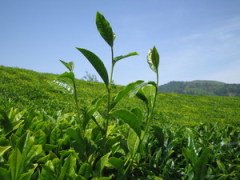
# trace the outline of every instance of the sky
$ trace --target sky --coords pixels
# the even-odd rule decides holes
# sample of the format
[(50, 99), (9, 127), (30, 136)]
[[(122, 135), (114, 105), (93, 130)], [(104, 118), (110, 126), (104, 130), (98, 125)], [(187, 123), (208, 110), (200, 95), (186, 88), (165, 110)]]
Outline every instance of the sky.
[(82, 78), (87, 72), (96, 75), (99, 81), (102, 81), (94, 69), (75, 47), (89, 49), (100, 57), (109, 71), (111, 66), (111, 52), (109, 47), (99, 34), (95, 24), (96, 11), (100, 11), (110, 23), (116, 36), (114, 47), (114, 55), (122, 55), (134, 51), (139, 52), (138, 56), (128, 58), (116, 64), (113, 78), (115, 83), (125, 85), (136, 80), (155, 81), (155, 75), (148, 66), (146, 58), (149, 49), (156, 46), (160, 55), (159, 77), (161, 85), (171, 81), (214, 80), (229, 83), (240, 83), (240, 0), (170, 0), (113, 0), (93, 0), (89, 1), (79, 0), (5, 0), (0, 0), (0, 65), (23, 68), (41, 72), (60, 74), (66, 70), (58, 59), (75, 62), (75, 73), (77, 78)]

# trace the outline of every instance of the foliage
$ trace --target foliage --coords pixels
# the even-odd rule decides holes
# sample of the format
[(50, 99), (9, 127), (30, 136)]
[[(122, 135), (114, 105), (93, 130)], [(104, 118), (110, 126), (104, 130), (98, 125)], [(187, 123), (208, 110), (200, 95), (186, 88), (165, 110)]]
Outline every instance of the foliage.
[[(0, 66), (0, 108), (8, 110), (12, 107), (18, 107), (21, 111), (26, 108), (30, 111), (43, 110), (48, 114), (53, 114), (57, 111), (68, 112), (74, 111), (74, 100), (72, 94), (72, 85), (62, 79), (59, 79), (57, 75), (40, 73), (28, 70), (16, 68)], [(178, 94), (159, 93), (157, 97), (154, 118), (155, 124), (161, 122), (161, 123), (172, 121), (170, 123), (179, 124), (195, 125), (201, 122), (215, 122), (239, 124), (240, 114), (240, 101), (239, 97), (228, 97), (206, 96), (194, 96)], [(105, 92), (104, 86), (102, 83), (90, 82), (76, 79), (76, 83), (80, 108), (90, 105), (93, 99), (95, 98), (104, 96)], [(119, 102), (118, 107), (125, 108), (137, 107), (142, 108), (140, 101), (134, 98), (124, 98)], [(112, 94), (114, 95), (124, 88), (121, 86), (112, 86)], [(105, 106), (100, 105), (104, 108)]]
[(91, 74), (90, 73), (86, 71), (85, 74), (82, 79), (86, 81), (93, 82), (98, 82), (98, 80), (96, 76), (97, 75)]
[[(240, 131), (240, 127), (229, 125), (220, 125), (216, 123), (202, 124), (194, 127), (161, 125), (163, 126), (152, 126), (138, 151), (139, 140), (138, 136), (130, 126), (128, 127), (124, 124), (116, 126), (111, 125), (111, 130), (109, 131), (108, 140), (104, 150), (100, 148), (102, 140), (96, 125), (92, 125), (85, 133), (86, 142), (80, 138), (78, 125), (76, 123), (76, 117), (71, 113), (64, 114), (59, 113), (54, 116), (44, 116), (43, 113), (23, 112), (13, 108), (7, 115), (9, 123), (13, 124), (17, 121), (24, 121), (14, 131), (1, 128), (0, 155), (1, 160), (0, 175), (1, 179), (28, 179), (32, 178), (47, 179), (81, 179), (97, 177), (126, 178), (132, 179), (145, 177), (151, 179), (154, 177), (160, 177), (164, 179), (175, 179), (188, 178), (200, 179), (203, 177), (210, 179), (230, 179), (239, 177), (240, 151), (239, 137)], [(124, 173), (125, 162), (132, 162), (127, 173)], [(24, 114), (20, 119), (19, 114)], [(3, 116), (1, 116), (1, 121), (3, 120)], [(134, 152), (136, 154), (133, 159)]]

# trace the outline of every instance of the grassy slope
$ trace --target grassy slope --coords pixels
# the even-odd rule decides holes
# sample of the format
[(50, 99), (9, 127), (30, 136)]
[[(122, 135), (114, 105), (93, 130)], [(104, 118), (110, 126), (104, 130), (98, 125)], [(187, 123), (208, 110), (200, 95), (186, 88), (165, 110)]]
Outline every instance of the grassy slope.
[[(73, 105), (73, 100), (72, 96), (53, 82), (53, 81), (57, 79), (57, 75), (38, 73), (33, 71), (15, 68), (0, 66), (0, 108), (8, 109), (11, 107), (16, 107), (22, 109), (26, 108), (34, 110), (39, 109), (43, 109), (49, 113), (58, 110), (62, 110), (66, 112), (72, 111)], [(240, 97), (221, 97), (193, 96), (185, 95), (160, 93), (157, 100), (156, 117), (156, 123), (165, 122), (169, 122), (185, 124), (195, 124), (201, 122), (220, 122), (240, 124)], [(104, 96), (105, 92), (104, 85), (101, 83), (94, 83), (78, 80), (77, 83), (79, 94), (80, 103), (82, 107), (90, 104), (93, 99), (100, 96)], [(142, 102), (132, 99), (126, 99), (120, 104), (124, 107), (130, 107), (141, 106)], [(123, 87), (115, 87), (114, 91), (116, 92)]]

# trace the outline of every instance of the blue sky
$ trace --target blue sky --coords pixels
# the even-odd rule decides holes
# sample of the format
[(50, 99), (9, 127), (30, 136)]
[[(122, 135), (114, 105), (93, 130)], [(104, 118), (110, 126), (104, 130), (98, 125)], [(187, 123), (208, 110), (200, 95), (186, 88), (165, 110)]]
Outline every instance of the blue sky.
[(65, 70), (59, 59), (75, 62), (75, 71), (77, 78), (82, 78), (86, 72), (97, 75), (93, 68), (75, 47), (87, 48), (97, 54), (106, 64), (107, 69), (110, 69), (110, 50), (108, 46), (98, 33), (95, 24), (95, 16), (97, 11), (101, 12), (110, 22), (117, 37), (115, 43), (115, 55), (121, 55), (136, 50), (140, 55), (119, 62), (115, 67), (114, 80), (116, 84), (126, 84), (139, 79), (146, 80), (154, 80), (155, 76), (148, 66), (146, 59), (147, 51), (155, 45), (160, 53), (160, 85), (173, 80), (187, 81), (194, 80), (215, 80), (230, 83), (240, 83), (240, 0), (203, 0), (199, 1), (181, 0), (164, 1), (160, 0), (116, 0), (112, 1), (100, 0), (85, 1), (81, 0), (43, 0), (39, 1), (33, 0), (1, 0), (0, 11), (0, 65), (18, 67), (42, 72), (55, 73), (61, 73)]

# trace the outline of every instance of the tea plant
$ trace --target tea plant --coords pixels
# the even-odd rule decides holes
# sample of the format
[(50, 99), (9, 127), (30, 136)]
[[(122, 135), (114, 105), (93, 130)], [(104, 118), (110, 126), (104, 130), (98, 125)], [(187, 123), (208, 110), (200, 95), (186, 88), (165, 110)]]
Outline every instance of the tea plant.
[(99, 32), (102, 37), (107, 43), (110, 47), (111, 53), (111, 60), (112, 64), (111, 67), (110, 78), (109, 78), (107, 70), (106, 70), (105, 66), (100, 58), (92, 52), (86, 49), (81, 48), (77, 48), (87, 59), (92, 65), (98, 73), (104, 82), (106, 86), (107, 94), (107, 114), (108, 114), (104, 123), (104, 127), (105, 135), (107, 134), (109, 122), (110, 118), (109, 113), (112, 109), (111, 104), (112, 103), (111, 98), (111, 88), (113, 80), (113, 75), (115, 64), (119, 61), (125, 58), (136, 55), (138, 54), (135, 52), (128, 53), (127, 55), (123, 55), (115, 57), (114, 56), (114, 41), (116, 37), (109, 22), (107, 21), (103, 15), (98, 12), (97, 11), (96, 18), (96, 25)]
[[(156, 73), (157, 82), (151, 82), (145, 83), (142, 81), (137, 81), (128, 85), (121, 91), (117, 95), (112, 97), (111, 92), (111, 87), (113, 79), (113, 75), (115, 64), (122, 59), (138, 54), (136, 52), (132, 52), (125, 55), (114, 57), (114, 42), (115, 36), (109, 22), (105, 18), (105, 17), (97, 11), (96, 20), (97, 28), (100, 34), (110, 47), (112, 64), (109, 79), (108, 73), (102, 60), (92, 52), (83, 48), (77, 48), (88, 60), (99, 74), (105, 84), (107, 95), (107, 113), (105, 117), (98, 112), (98, 105), (95, 105), (96, 108), (89, 107), (84, 113), (84, 119), (88, 119), (86, 123), (79, 125), (86, 128), (91, 119), (92, 119), (99, 129), (103, 137), (101, 141), (104, 145), (104, 146), (99, 145), (104, 149), (103, 153), (107, 153), (103, 157), (112, 155), (116, 160), (110, 149), (107, 149), (107, 143), (113, 135), (117, 140), (121, 139), (128, 144), (128, 148), (127, 157), (122, 165), (125, 167), (124, 173), (126, 174), (130, 167), (131, 167), (136, 155), (140, 153), (140, 146), (143, 146), (143, 142), (145, 135), (149, 129), (149, 122), (152, 116), (156, 101), (158, 85), (158, 77), (159, 55), (155, 47), (149, 51), (147, 59), (151, 69)], [(145, 103), (147, 110), (144, 129), (142, 125), (144, 122), (144, 115), (140, 109), (136, 108), (130, 111), (125, 109), (114, 109), (120, 100), (130, 94), (133, 96), (135, 95)], [(111, 127), (111, 131), (117, 131), (122, 128), (122, 125), (116, 123), (116, 119), (122, 121), (129, 126), (130, 133), (124, 137), (118, 133), (112, 133), (108, 131)], [(61, 60), (62, 63), (71, 71), (60, 76), (62, 77), (66, 77), (72, 80), (74, 92), (74, 97), (76, 97), (76, 89), (74, 81), (74, 74), (72, 74), (72, 62), (67, 63)], [(79, 109), (77, 99), (75, 98), (76, 104), (76, 109)], [(95, 103), (101, 101), (101, 99), (96, 99)], [(103, 122), (99, 121), (99, 116)], [(117, 144), (118, 148), (123, 148), (118, 145)], [(109, 124), (110, 120), (114, 121)], [(90, 142), (89, 138), (86, 142)], [(118, 143), (115, 139), (115, 143), (118, 144)], [(121, 159), (117, 158), (118, 162)]]

